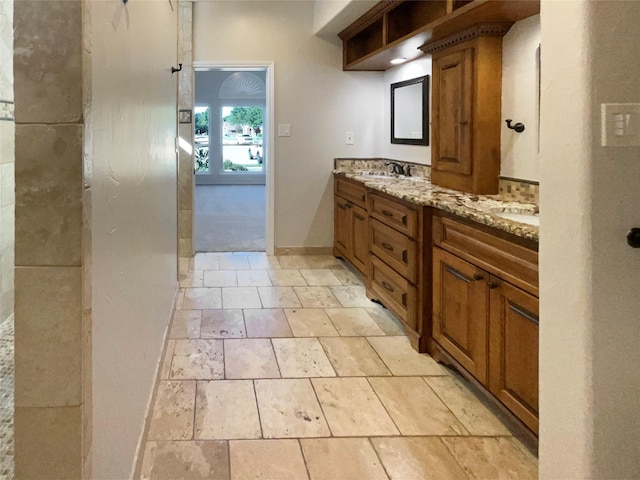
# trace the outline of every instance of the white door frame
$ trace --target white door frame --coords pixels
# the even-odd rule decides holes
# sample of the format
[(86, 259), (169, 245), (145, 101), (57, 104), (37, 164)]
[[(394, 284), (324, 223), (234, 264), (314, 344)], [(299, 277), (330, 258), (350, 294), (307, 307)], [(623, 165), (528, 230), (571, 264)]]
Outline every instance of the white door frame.
[[(266, 61), (264, 62), (194, 62), (193, 65), (195, 79), (195, 71), (213, 69), (223, 69), (236, 70), (256, 68), (262, 68), (266, 70), (266, 106), (267, 136), (264, 168), (265, 172), (266, 207), (266, 251), (267, 255), (274, 255), (274, 177), (275, 163), (274, 134), (275, 126), (274, 103), (274, 70), (275, 66), (273, 61)], [(195, 104), (195, 91), (194, 93), (194, 106)], [(195, 199), (195, 188), (193, 194)], [(195, 238), (194, 234), (191, 238)]]

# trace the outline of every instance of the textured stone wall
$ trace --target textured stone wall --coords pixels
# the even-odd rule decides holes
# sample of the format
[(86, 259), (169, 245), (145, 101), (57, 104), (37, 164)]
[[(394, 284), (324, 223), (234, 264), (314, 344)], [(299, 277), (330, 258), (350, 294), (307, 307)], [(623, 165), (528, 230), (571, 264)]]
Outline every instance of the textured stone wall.
[[(178, 132), (182, 143), (179, 147), (178, 206), (178, 225), (179, 257), (192, 257), (194, 250), (193, 244), (194, 200), (194, 163), (192, 151), (194, 143), (193, 138), (194, 132), (192, 123), (180, 123)], [(182, 1), (179, 5), (178, 50), (178, 62), (184, 66), (179, 74), (178, 87), (178, 109), (183, 110), (193, 110), (194, 98), (193, 51), (192, 2)]]
[(0, 233), (0, 323), (8, 319), (13, 314), (14, 276), (13, 270), (14, 264), (14, 209), (15, 205), (14, 184), (14, 169), (15, 165), (14, 144), (15, 124), (13, 120), (14, 113), (13, 74), (13, 0), (0, 0)]
[(83, 337), (83, 293), (83, 160), (84, 105), (83, 98), (83, 2), (79, 0), (60, 0), (40, 1), (20, 0), (14, 4), (15, 148), (15, 239), (15, 359), (16, 363), (15, 392), (15, 478), (83, 478), (83, 442), (85, 399), (83, 372), (90, 375), (90, 369), (83, 368), (83, 350), (88, 344)]

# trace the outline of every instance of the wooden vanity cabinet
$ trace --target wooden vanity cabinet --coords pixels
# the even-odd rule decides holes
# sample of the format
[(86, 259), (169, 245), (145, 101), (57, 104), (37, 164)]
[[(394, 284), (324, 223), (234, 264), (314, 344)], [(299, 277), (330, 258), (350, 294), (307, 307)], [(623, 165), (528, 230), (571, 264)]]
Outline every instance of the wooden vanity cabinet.
[(353, 265), (367, 279), (369, 275), (369, 225), (366, 207), (366, 189), (363, 185), (345, 178), (334, 177), (334, 256), (341, 257)]
[(433, 336), (436, 354), (478, 382), (535, 434), (538, 434), (538, 330), (539, 314), (537, 258), (537, 244), (481, 225), (464, 221), (440, 212), (433, 220)]

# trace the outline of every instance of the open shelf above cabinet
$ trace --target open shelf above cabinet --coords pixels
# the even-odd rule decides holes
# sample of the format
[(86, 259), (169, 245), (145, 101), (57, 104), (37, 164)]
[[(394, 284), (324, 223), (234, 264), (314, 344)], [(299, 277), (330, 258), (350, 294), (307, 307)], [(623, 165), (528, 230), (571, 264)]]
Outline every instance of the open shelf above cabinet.
[(540, 12), (540, 0), (385, 0), (380, 2), (339, 34), (343, 42), (343, 70), (385, 71), (393, 66), (390, 61), (395, 58), (405, 58), (408, 62), (425, 54), (419, 47), (459, 32), (479, 23), (514, 23)]

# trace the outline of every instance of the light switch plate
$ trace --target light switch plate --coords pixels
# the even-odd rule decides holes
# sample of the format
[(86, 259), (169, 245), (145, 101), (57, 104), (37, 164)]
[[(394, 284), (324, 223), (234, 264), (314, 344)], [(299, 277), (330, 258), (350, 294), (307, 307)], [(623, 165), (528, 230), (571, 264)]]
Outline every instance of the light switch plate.
[(601, 146), (616, 147), (640, 146), (640, 103), (610, 103), (608, 104), (601, 104)]
[(290, 137), (291, 135), (291, 128), (290, 124), (279, 124), (278, 127), (278, 136), (281, 137)]

